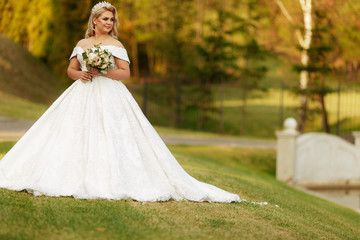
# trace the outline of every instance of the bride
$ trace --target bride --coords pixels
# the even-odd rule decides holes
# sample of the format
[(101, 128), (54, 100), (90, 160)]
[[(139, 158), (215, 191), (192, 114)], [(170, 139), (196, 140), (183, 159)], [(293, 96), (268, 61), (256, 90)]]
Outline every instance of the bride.
[[(60, 196), (69, 196), (86, 199), (96, 198), (115, 199), (131, 199), (139, 201), (166, 201), (172, 199), (177, 201), (186, 200), (200, 202), (237, 202), (241, 201), (238, 195), (227, 192), (212, 185), (198, 181), (186, 173), (170, 152), (160, 137), (143, 114), (133, 98), (121, 81), (129, 79), (129, 60), (126, 50), (117, 39), (118, 16), (115, 7), (106, 2), (100, 2), (92, 8), (85, 39), (80, 40), (71, 55), (68, 70), (68, 76), (75, 81), (50, 107), (4, 157), (0, 162), (0, 187), (18, 191), (25, 190), (35, 195)], [(106, 74), (101, 74), (96, 70), (88, 71), (82, 53), (96, 44), (112, 53), (113, 69), (108, 70)]]

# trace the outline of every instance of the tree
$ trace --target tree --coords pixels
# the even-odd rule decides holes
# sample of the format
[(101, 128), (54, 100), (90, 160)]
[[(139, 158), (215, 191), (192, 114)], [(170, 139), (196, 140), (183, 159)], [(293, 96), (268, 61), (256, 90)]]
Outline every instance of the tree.
[(258, 1), (254, 0), (248, 0), (246, 3), (246, 13), (242, 24), (240, 29), (244, 39), (244, 43), (240, 45), (240, 54), (242, 54), (242, 61), (243, 61), (241, 74), (240, 79), (242, 90), (242, 118), (240, 134), (245, 136), (246, 130), (246, 119), (247, 99), (250, 92), (255, 89), (259, 88), (260, 81), (264, 78), (267, 71), (267, 69), (261, 62), (266, 57), (267, 53), (259, 43), (257, 39), (257, 28), (256, 23), (261, 17), (259, 12), (256, 12), (256, 10), (262, 3)]
[[(214, 110), (211, 87), (213, 83), (220, 83), (222, 84), (233, 79), (232, 71), (239, 70), (237, 62), (239, 55), (232, 54), (234, 50), (239, 48), (238, 44), (231, 40), (230, 36), (240, 30), (239, 20), (242, 24), (242, 20), (237, 16), (228, 11), (221, 9), (216, 9), (215, 11), (214, 18), (206, 23), (208, 31), (204, 37), (203, 42), (198, 46), (198, 50), (201, 57), (201, 60), (197, 66), (197, 76), (199, 80), (199, 87), (198, 89), (200, 94), (198, 104), (199, 111), (198, 122), (198, 128), (202, 127), (207, 112)], [(220, 123), (220, 132), (223, 132), (223, 127)], [(220, 114), (222, 114), (224, 110), (220, 109)], [(222, 115), (220, 115), (220, 119), (222, 119)]]
[(303, 35), (300, 29), (295, 23), (292, 17), (289, 13), (281, 0), (276, 0), (277, 4), (290, 24), (295, 28), (295, 33), (299, 44), (301, 48), (301, 55), (300, 60), (303, 68), (300, 73), (300, 90), (303, 92), (300, 96), (300, 108), (299, 119), (299, 131), (303, 132), (305, 129), (307, 114), (307, 107), (308, 99), (306, 91), (308, 85), (309, 73), (307, 69), (309, 61), (308, 51), (310, 47), (312, 38), (312, 4), (311, 0), (299, 0), (303, 16)]
[(354, 82), (359, 80), (360, 64), (359, 55), (360, 57), (360, 48), (358, 47), (360, 40), (360, 1), (356, 0), (344, 0), (342, 1), (337, 1), (332, 3), (332, 9), (336, 9), (338, 11), (333, 11), (329, 13), (334, 21), (334, 30), (337, 36), (342, 36), (338, 38), (339, 47), (341, 48), (341, 54), (337, 60), (337, 66), (342, 68), (347, 77), (348, 82)]
[(325, 132), (330, 132), (330, 128), (325, 101), (325, 96), (332, 91), (328, 86), (327, 88), (326, 80), (330, 80), (328, 75), (336, 73), (336, 63), (341, 53), (337, 37), (334, 34), (334, 24), (332, 18), (328, 15), (328, 10), (332, 8), (331, 4), (315, 7), (314, 16), (314, 20), (315, 26), (313, 30), (313, 44), (309, 51), (310, 64), (309, 65), (311, 92), (313, 97), (320, 105), (320, 110), (322, 121), (322, 127)]
[[(330, 129), (325, 101), (325, 96), (332, 91), (326, 84), (326, 78), (331, 72), (333, 59), (336, 59), (334, 49), (330, 46), (336, 42), (335, 37), (331, 34), (332, 22), (328, 17), (326, 12), (320, 8), (314, 10), (314, 20), (315, 26), (313, 29), (312, 46), (308, 51), (309, 59), (309, 63), (305, 70), (309, 71), (309, 84), (307, 92), (310, 98), (320, 104), (320, 111), (322, 118), (322, 127), (324, 131), (329, 133)], [(304, 66), (296, 66), (299, 71), (304, 70)], [(311, 109), (309, 109), (309, 113), (311, 113)]]
[(0, 19), (0, 30), (8, 36), (24, 46), (34, 55), (40, 58), (46, 63), (59, 75), (63, 77), (64, 82), (68, 82), (66, 75), (66, 69), (68, 62), (68, 58), (73, 48), (77, 41), (84, 37), (87, 22), (92, 2), (88, 0), (73, 1), (65, 0), (58, 0), (54, 1), (50, 0), (26, 1), (22, 0), (16, 1), (6, 0), (3, 4), (3, 8), (1, 8), (1, 16), (8, 16)]
[(73, 81), (69, 80), (66, 75), (66, 70), (68, 63), (68, 59), (74, 47), (78, 41), (84, 37), (91, 8), (94, 2), (87, 0), (76, 1), (68, 0), (53, 1), (53, 12), (54, 24), (50, 27), (51, 37), (48, 41), (48, 51), (46, 55), (46, 60), (55, 72), (62, 76), (64, 83), (69, 84)]

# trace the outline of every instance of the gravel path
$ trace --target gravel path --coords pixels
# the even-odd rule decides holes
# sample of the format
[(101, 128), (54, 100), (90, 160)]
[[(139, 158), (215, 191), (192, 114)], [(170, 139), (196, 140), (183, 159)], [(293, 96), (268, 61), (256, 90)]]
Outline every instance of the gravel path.
[(0, 141), (12, 141), (17, 140), (22, 136), (23, 136), (28, 129), (33, 125), (34, 121), (26, 120), (21, 120), (13, 118), (6, 117), (0, 116)]
[[(218, 137), (220, 138), (213, 137), (209, 138), (189, 135), (164, 134), (160, 134), (165, 143), (171, 145), (203, 145), (222, 146), (241, 147), (264, 148), (276, 148), (276, 141), (247, 140), (249, 139), (238, 139), (226, 137)], [(0, 141), (15, 141), (22, 137), (25, 133), (32, 125), (35, 121), (25, 120), (20, 120), (18, 119), (0, 116)]]

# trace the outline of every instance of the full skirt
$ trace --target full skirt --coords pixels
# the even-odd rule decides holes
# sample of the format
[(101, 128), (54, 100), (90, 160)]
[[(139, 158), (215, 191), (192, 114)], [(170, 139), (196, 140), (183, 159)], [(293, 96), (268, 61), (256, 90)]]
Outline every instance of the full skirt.
[(164, 201), (172, 199), (177, 200), (220, 202), (237, 202), (241, 201), (238, 195), (230, 193), (214, 186), (198, 181), (186, 173), (173, 156), (157, 133), (146, 118), (130, 93), (122, 82), (99, 76), (94, 78), (92, 82), (83, 83), (79, 80), (74, 82), (51, 106), (3, 158), (0, 162), (0, 187), (15, 190), (26, 190), (36, 195), (59, 196), (72, 196), (76, 198), (90, 199), (94, 198), (117, 199), (131, 199), (139, 201)]

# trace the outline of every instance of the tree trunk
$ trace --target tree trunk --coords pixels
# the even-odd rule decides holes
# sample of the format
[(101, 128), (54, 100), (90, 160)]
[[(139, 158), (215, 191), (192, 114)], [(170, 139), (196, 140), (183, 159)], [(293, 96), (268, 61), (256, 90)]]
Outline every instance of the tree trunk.
[(219, 133), (222, 134), (224, 133), (224, 99), (225, 83), (224, 78), (221, 78), (220, 95), (220, 108), (219, 115), (220, 113), (219, 120)]
[[(240, 135), (245, 135), (246, 131), (246, 116), (247, 98), (247, 91), (248, 85), (247, 87), (247, 82), (248, 80), (246, 75), (245, 78), (243, 80), (243, 84), (242, 91), (243, 89), (242, 96), (242, 119), (241, 123), (242, 125), (240, 129)], [(248, 71), (248, 61), (249, 60), (245, 59), (245, 71)]]
[(198, 42), (202, 42), (201, 41), (203, 30), (204, 11), (204, 4), (205, 4), (203, 0), (196, 0), (197, 15), (196, 18), (196, 27), (195, 42), (200, 43)]
[(307, 96), (305, 95), (300, 95), (300, 104), (299, 111), (298, 128), (299, 132), (303, 133), (305, 130), (307, 114)]
[(148, 80), (147, 76), (144, 76), (143, 94), (143, 109), (142, 109), (145, 116), (147, 116), (147, 107), (148, 103), (147, 105), (148, 99)]
[(242, 124), (240, 132), (240, 135), (245, 135), (246, 131), (246, 115), (247, 99), (247, 92), (246, 94), (247, 90), (245, 86), (244, 86), (243, 90), (242, 101), (243, 101), (242, 106), (242, 119), (241, 124)]
[(177, 76), (176, 79), (176, 127), (180, 127), (181, 121), (181, 103), (182, 85), (182, 81), (181, 77)]
[[(312, 36), (312, 18), (311, 14), (312, 10), (312, 5), (311, 0), (299, 0), (301, 7), (303, 15), (304, 27), (304, 37), (298, 28), (295, 32), (299, 43), (302, 49), (301, 56), (301, 63), (304, 68), (308, 67), (308, 61), (309, 59), (308, 54), (308, 50), (310, 47)], [(298, 120), (299, 124), (299, 131), (304, 133), (306, 124), (307, 112), (307, 95), (305, 94), (308, 84), (309, 74), (307, 70), (302, 70), (300, 74), (300, 90), (303, 92), (300, 97), (299, 118)], [(289, 14), (281, 0), (276, 0), (279, 7), (288, 21), (295, 27), (297, 27), (293, 20), (290, 14)]]
[(171, 72), (170, 75), (170, 79), (173, 80), (175, 79), (175, 81), (169, 81), (168, 84), (168, 90), (170, 93), (170, 103), (171, 109), (169, 109), (170, 125), (171, 127), (175, 128), (176, 126), (176, 121), (177, 103), (177, 91), (176, 87), (177, 81), (177, 75), (173, 72)]
[[(300, 104), (299, 111), (298, 128), (301, 133), (305, 131), (307, 115), (307, 107), (308, 97), (306, 93), (306, 91), (308, 83), (309, 75), (308, 71), (304, 70), (303, 69), (300, 73), (300, 91), (301, 89), (302, 93), (300, 96)], [(304, 67), (308, 66), (308, 57), (307, 50), (303, 49), (301, 56), (301, 62)]]
[[(138, 49), (138, 42), (137, 40), (135, 27), (132, 30), (131, 44), (132, 60), (132, 69), (133, 77), (137, 80), (139, 80), (139, 68)], [(133, 2), (131, 2), (129, 6), (130, 12), (130, 18), (134, 25), (135, 26), (136, 26), (136, 22), (137, 18), (136, 13), (137, 15), (136, 10)]]
[(203, 127), (205, 115), (208, 109), (208, 107), (209, 101), (208, 103), (209, 96), (209, 92), (211, 92), (211, 84), (209, 79), (207, 79), (205, 83), (201, 86), (203, 88), (199, 106), (199, 113), (197, 121), (197, 128), (200, 129)]
[(328, 116), (325, 103), (325, 97), (322, 93), (320, 96), (321, 109), (322, 113), (322, 127), (325, 132), (330, 133), (330, 127), (328, 121)]
[(139, 67), (138, 50), (138, 45), (136, 37), (134, 32), (134, 36), (132, 38), (132, 60), (133, 72), (133, 76), (137, 81), (139, 78)]
[[(311, 4), (311, 0), (299, 0), (302, 8), (304, 21), (304, 36), (302, 39), (299, 34), (298, 39), (300, 44), (303, 49), (301, 55), (301, 62), (304, 68), (307, 68), (309, 59), (308, 54), (308, 50), (310, 47), (312, 35), (312, 27)], [(300, 90), (304, 93), (300, 97), (300, 102), (299, 125), (299, 130), (302, 134), (305, 131), (307, 115), (307, 99), (308, 97), (305, 91), (307, 89), (309, 74), (307, 70), (302, 70), (300, 74)]]
[[(326, 108), (325, 100), (325, 96), (326, 92), (323, 92), (320, 96), (321, 111), (322, 117), (322, 127), (325, 132), (330, 133), (330, 128), (328, 120), (328, 114)], [(325, 77), (323, 73), (321, 73), (321, 86), (323, 90), (325, 86)]]
[(148, 62), (148, 67), (149, 77), (151, 80), (154, 76), (154, 65), (155, 67), (154, 60), (154, 54), (153, 47), (151, 43), (147, 43), (146, 45), (146, 49)]

